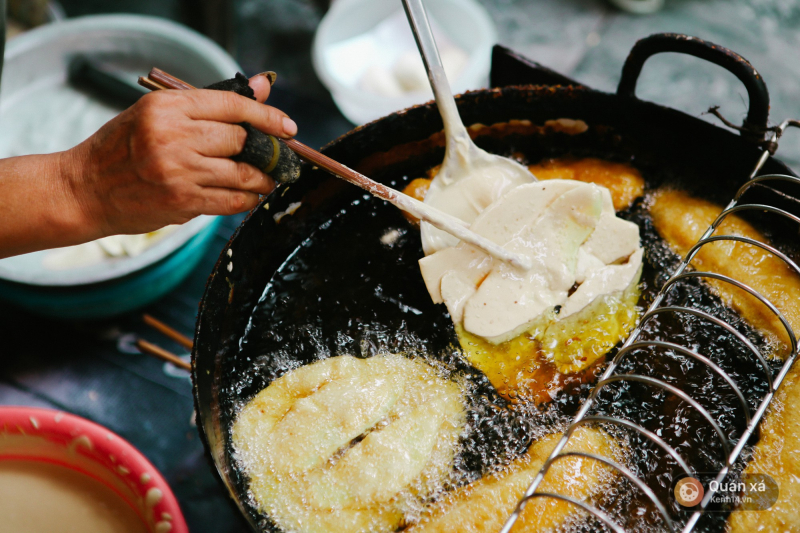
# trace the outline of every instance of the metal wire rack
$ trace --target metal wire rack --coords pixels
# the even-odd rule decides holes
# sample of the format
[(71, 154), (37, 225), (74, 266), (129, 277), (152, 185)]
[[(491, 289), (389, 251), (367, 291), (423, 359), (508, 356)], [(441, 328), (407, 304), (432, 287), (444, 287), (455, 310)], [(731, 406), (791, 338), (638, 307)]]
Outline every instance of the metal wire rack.
[[(721, 468), (715, 478), (717, 485), (723, 482), (759, 424), (776, 392), (798, 355), (798, 339), (787, 319), (773, 303), (749, 286), (728, 276), (706, 271), (686, 271), (702, 246), (719, 241), (736, 241), (758, 247), (778, 257), (800, 276), (800, 267), (775, 247), (741, 235), (712, 235), (726, 217), (737, 212), (748, 211), (770, 212), (789, 219), (800, 226), (800, 217), (773, 206), (738, 202), (750, 188), (759, 183), (780, 181), (800, 184), (800, 178), (780, 174), (757, 175), (771, 154), (765, 150), (750, 175), (749, 179), (687, 254), (660, 290), (650, 306), (608, 366), (504, 525), (500, 533), (509, 533), (529, 501), (534, 498), (552, 498), (571, 503), (589, 513), (615, 533), (625, 533), (624, 528), (608, 515), (590, 503), (560, 494), (538, 490), (552, 463), (566, 457), (583, 457), (598, 461), (612, 468), (638, 488), (653, 505), (662, 519), (667, 531), (688, 533), (693, 529), (715, 495), (714, 485), (710, 485), (703, 498), (681, 528), (672, 518), (665, 503), (658, 498), (653, 489), (629, 469), (615, 461), (597, 454), (564, 450), (572, 434), (581, 425), (603, 423), (624, 427), (637, 433), (651, 442), (672, 458), (682, 472), (689, 476), (694, 474), (685, 458), (654, 432), (633, 421), (615, 417), (589, 414), (601, 391), (609, 384), (622, 381), (637, 382), (660, 389), (677, 397), (701, 415), (717, 436), (724, 454), (720, 459)], [(685, 306), (662, 305), (669, 292), (681, 281), (691, 278), (713, 279), (736, 286), (759, 300), (778, 318), (788, 333), (791, 351), (778, 372), (774, 376), (764, 355), (750, 340), (728, 323), (703, 310)], [(725, 371), (707, 357), (695, 351), (675, 343), (657, 340), (639, 340), (645, 325), (654, 317), (666, 313), (682, 313), (692, 315), (722, 328), (739, 340), (762, 368), (769, 390), (753, 412), (737, 384)], [(663, 348), (694, 359), (707, 367), (726, 382), (740, 402), (744, 413), (746, 426), (737, 440), (731, 441), (706, 408), (685, 392), (660, 378), (641, 374), (616, 372), (629, 353), (644, 348)], [(788, 127), (800, 127), (800, 120), (786, 120), (771, 131), (770, 145), (775, 147), (779, 138)]]

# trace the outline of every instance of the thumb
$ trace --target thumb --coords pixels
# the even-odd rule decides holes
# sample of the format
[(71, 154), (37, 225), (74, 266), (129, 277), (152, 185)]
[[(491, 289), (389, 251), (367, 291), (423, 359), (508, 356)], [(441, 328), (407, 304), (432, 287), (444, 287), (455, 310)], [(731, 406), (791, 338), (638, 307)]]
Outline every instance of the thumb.
[(256, 99), (259, 103), (264, 103), (267, 99), (270, 93), (272, 84), (273, 84), (276, 78), (276, 73), (269, 71), (255, 75), (249, 79), (249, 85), (254, 91)]

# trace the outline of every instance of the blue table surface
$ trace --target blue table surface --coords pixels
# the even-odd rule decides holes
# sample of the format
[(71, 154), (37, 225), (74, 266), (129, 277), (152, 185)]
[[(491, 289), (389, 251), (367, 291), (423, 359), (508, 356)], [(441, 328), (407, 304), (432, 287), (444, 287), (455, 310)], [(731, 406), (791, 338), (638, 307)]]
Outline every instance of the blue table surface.
[[(177, 353), (185, 353), (180, 347), (142, 325), (140, 312), (101, 322), (71, 323), (44, 319), (0, 303), (0, 330), (3, 342), (0, 351), (0, 404), (19, 404), (63, 409), (103, 424), (132, 442), (164, 473), (176, 493), (193, 533), (247, 531), (246, 525), (209, 468), (195, 425), (189, 377), (137, 352), (132, 341), (141, 336)], [(601, 0), (483, 0), (498, 26), (501, 43), (589, 86), (613, 91), (625, 56), (638, 38), (660, 31), (685, 32), (730, 47), (749, 59), (764, 77), (771, 91), (773, 121), (800, 115), (800, 0), (666, 0), (666, 9), (652, 16), (625, 15)], [(273, 69), (281, 75), (269, 103), (286, 110), (299, 123), (301, 141), (319, 147), (351, 128), (314, 75), (310, 61), (310, 40), (322, 14), (319, 3), (299, 0), (241, 0), (236, 3), (236, 56), (248, 74)], [(664, 54), (649, 60), (643, 72), (637, 95), (698, 115), (716, 103), (731, 120), (741, 120), (746, 112), (746, 91), (731, 74), (696, 59)], [(225, 219), (200, 265), (176, 291), (144, 310), (191, 336), (203, 287), (220, 250), (240, 221), (240, 216)], [(794, 132), (785, 137), (778, 156), (800, 168), (800, 135)], [(163, 2), (121, 2), (127, 9), (164, 14)], [(105, 1), (83, 3), (64, 1), (68, 14), (85, 13), (76, 7), (90, 5), (98, 11), (110, 9)]]

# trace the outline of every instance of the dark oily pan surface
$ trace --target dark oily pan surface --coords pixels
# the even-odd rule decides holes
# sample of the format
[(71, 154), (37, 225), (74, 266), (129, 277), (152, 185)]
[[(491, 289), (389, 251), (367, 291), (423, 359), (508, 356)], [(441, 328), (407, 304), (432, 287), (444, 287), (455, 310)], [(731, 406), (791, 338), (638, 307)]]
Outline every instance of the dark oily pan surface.
[[(396, 210), (318, 172), (305, 172), (304, 179), (270, 198), (266, 211), (261, 209), (248, 220), (223, 254), (210, 282), (198, 328), (195, 380), (199, 395), (209, 390), (219, 393), (219, 431), (224, 445), (217, 461), (233, 482), (233, 491), (254, 521), (269, 528), (247, 499), (245, 478), (231, 463), (229, 429), (237, 409), (282, 372), (318, 357), (346, 353), (369, 355), (385, 350), (426, 353), (449, 372), (470, 372), (453, 353), (455, 337), (444, 307), (431, 305), (415, 260), (422, 256), (417, 231), (408, 227)], [(530, 162), (567, 153), (633, 162), (643, 173), (650, 188), (665, 182), (681, 182), (698, 194), (725, 203), (746, 176), (747, 170), (730, 171), (753, 161), (753, 152), (741, 149), (724, 158), (709, 154), (676, 136), (621, 135), (632, 125), (622, 123), (615, 128), (592, 124), (586, 135), (516, 135), (480, 139), (479, 144), (495, 153), (523, 153)], [(473, 372), (468, 444), (459, 458), (466, 482), (494, 463), (520, 452), (544, 427), (552, 429), (574, 412), (581, 398), (570, 395), (541, 412), (507, 408), (478, 373)], [(441, 161), (443, 150), (424, 138), (395, 158), (397, 141), (437, 127), (429, 108), (410, 110), (407, 120), (368, 126), (332, 146), (327, 153), (356, 168), (386, 142), (385, 169), (372, 158), (372, 177), (386, 183), (421, 176), (424, 170)], [(712, 436), (690, 413), (650, 390), (617, 387), (603, 403), (606, 412), (671, 428), (662, 437), (684, 452), (698, 471), (717, 464)], [(492, 117), (529, 116), (539, 125), (547, 118), (590, 116), (584, 106), (608, 96), (589, 92), (576, 102), (575, 91), (549, 99), (545, 94), (521, 92), (504, 99), (491, 92), (473, 95), (475, 105), (462, 108), (466, 123), (495, 123), (479, 116), (479, 105), (490, 108)], [(692, 392), (729, 433), (742, 430), (742, 417), (729, 393), (702, 368), (669, 355), (658, 362), (658, 368), (674, 373), (674, 381)], [(729, 370), (752, 404), (767, 390), (755, 377), (757, 368), (751, 360), (739, 358), (727, 339), (706, 337), (703, 346), (693, 346)], [(651, 229), (641, 203), (624, 216), (639, 222), (647, 249), (642, 306), (646, 305), (662, 280), (656, 276), (675, 260)], [(666, 487), (657, 493), (666, 501), (674, 465), (661, 461), (661, 452), (634, 441), (634, 468), (654, 487)], [(652, 512), (637, 513), (643, 500), (621, 485), (619, 498), (608, 494), (609, 506), (640, 528), (652, 520)], [(718, 301), (700, 287), (686, 287), (675, 297), (694, 298), (705, 309), (719, 309)], [(697, 326), (690, 321), (665, 320), (647, 327), (666, 330), (674, 340), (687, 328)], [(301, 208), (276, 226), (271, 215), (300, 200)], [(403, 233), (392, 248), (381, 243), (379, 238), (392, 228)], [(701, 522), (701, 530), (720, 531), (723, 515)], [(545, 117), (536, 117), (543, 107), (527, 107), (537, 97), (548, 101)], [(593, 107), (602, 118), (615, 109)], [(387, 135), (370, 139), (378, 127)], [(724, 135), (716, 134), (717, 146), (724, 146)], [(477, 415), (486, 415), (484, 424), (474, 423)], [(209, 356), (219, 363), (209, 368)], [(371, 140), (376, 150), (365, 151)], [(669, 117), (675, 112), (659, 111)]]

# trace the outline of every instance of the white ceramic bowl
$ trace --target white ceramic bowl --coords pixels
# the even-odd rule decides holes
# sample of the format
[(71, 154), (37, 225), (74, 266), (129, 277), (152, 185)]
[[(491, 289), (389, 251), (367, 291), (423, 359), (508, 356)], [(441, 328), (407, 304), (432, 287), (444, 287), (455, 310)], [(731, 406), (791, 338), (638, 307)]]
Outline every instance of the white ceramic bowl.
[[(319, 78), (330, 91), (339, 109), (349, 120), (358, 125), (366, 123), (396, 111), (431, 100), (433, 96), (430, 90), (405, 94), (401, 96), (383, 96), (359, 87), (358, 83), (342, 83), (342, 77), (334, 72), (337, 66), (328, 61), (327, 53), (332, 46), (368, 32), (381, 22), (403, 9), (400, 0), (337, 0), (323, 19), (316, 33), (312, 51), (314, 68)], [(451, 42), (466, 53), (468, 57), (466, 64), (456, 79), (449, 80), (452, 90), (456, 93), (487, 86), (491, 59), (491, 49), (498, 39), (493, 22), (483, 7), (474, 0), (426, 0), (425, 7), (435, 29), (439, 27)]]
[[(39, 27), (10, 40), (6, 47), (0, 97), (0, 158), (25, 153), (47, 153), (70, 148), (57, 132), (71, 129), (78, 132), (76, 137), (87, 137), (120, 111), (97, 103), (67, 84), (67, 67), (71, 58), (78, 54), (98, 54), (112, 59), (134, 80), (156, 66), (192, 83), (203, 86), (233, 76), (240, 67), (230, 55), (209, 39), (181, 25), (157, 18), (132, 15), (103, 15), (78, 18)], [(182, 226), (136, 256), (112, 258), (89, 266), (60, 270), (47, 269), (43, 264), (45, 251), (0, 260), (0, 279), (35, 286), (78, 286), (116, 279), (136, 272), (168, 256), (184, 245), (214, 221), (215, 217), (199, 217)], [(59, 111), (54, 99), (82, 104)], [(18, 145), (20, 136), (28, 136), (27, 146)]]

